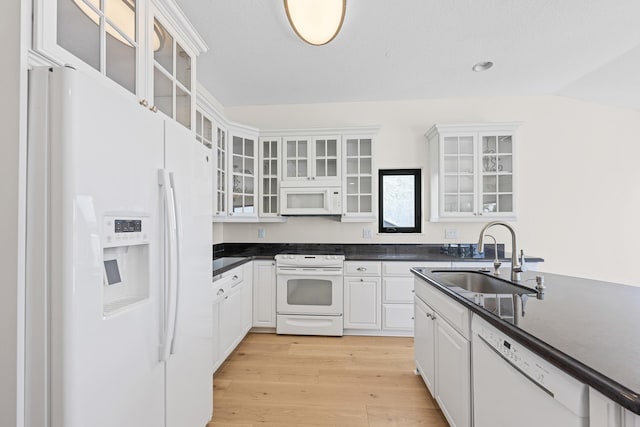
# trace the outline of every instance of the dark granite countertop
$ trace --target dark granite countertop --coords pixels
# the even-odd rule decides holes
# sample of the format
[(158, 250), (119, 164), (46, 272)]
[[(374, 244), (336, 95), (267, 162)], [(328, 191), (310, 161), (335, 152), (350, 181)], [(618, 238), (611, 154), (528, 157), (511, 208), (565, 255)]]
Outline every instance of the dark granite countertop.
[[(640, 287), (631, 286), (540, 272), (524, 272), (521, 284), (533, 288), (535, 284), (535, 276), (542, 275), (546, 286), (543, 299), (537, 299), (535, 290), (526, 298), (524, 316), (521, 309), (501, 317), (489, 307), (484, 307), (476, 303), (471, 293), (464, 296), (448, 287), (445, 282), (438, 283), (436, 277), (430, 273), (432, 269), (414, 268), (413, 273), (466, 306), (505, 333), (528, 347), (561, 369), (597, 390), (636, 414), (640, 414), (640, 334), (637, 329), (640, 324)], [(508, 277), (509, 270), (504, 268), (503, 277)], [(520, 298), (516, 307), (522, 307), (522, 298)]]
[(212, 261), (212, 269), (214, 277), (225, 272), (241, 265), (252, 260), (254, 257), (228, 257), (223, 257), (217, 258)]

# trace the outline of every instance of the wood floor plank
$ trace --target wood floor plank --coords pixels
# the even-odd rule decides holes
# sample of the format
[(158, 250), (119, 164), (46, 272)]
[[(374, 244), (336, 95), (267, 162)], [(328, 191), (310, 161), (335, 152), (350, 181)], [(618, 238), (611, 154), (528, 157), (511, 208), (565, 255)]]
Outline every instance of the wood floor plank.
[(249, 334), (214, 375), (214, 416), (208, 427), (289, 426), (417, 426), (443, 427), (447, 425), (441, 412), (420, 378), (413, 373), (413, 339), (392, 337), (336, 337), (286, 336), (271, 334)]

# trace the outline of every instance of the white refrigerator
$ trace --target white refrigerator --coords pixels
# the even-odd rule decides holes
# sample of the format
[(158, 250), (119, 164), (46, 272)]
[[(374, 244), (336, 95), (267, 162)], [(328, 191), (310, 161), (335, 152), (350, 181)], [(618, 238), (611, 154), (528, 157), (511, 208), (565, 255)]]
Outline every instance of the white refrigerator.
[(30, 70), (27, 206), (26, 371), (25, 388), (27, 425), (54, 427), (159, 427), (204, 427), (212, 416), (212, 337), (211, 234), (212, 182), (211, 150), (197, 142), (192, 132), (179, 124), (145, 108), (104, 82), (67, 67)]

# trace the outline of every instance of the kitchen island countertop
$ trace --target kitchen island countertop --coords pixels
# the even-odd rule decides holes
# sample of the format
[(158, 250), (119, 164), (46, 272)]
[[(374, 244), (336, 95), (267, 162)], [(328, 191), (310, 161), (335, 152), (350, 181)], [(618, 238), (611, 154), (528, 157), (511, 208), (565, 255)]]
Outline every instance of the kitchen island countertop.
[[(619, 284), (541, 272), (525, 272), (521, 282), (524, 286), (534, 288), (536, 276), (543, 276), (546, 287), (543, 299), (537, 299), (535, 289), (525, 301), (524, 313), (510, 313), (512, 317), (501, 317), (470, 299), (471, 295), (464, 296), (447, 286), (426, 268), (413, 268), (412, 272), (418, 277), (454, 299), (482, 317), (496, 327), (569, 374), (587, 384), (634, 413), (640, 414), (640, 334), (637, 329), (640, 324), (640, 287)], [(508, 277), (509, 269), (504, 269), (501, 277)]]

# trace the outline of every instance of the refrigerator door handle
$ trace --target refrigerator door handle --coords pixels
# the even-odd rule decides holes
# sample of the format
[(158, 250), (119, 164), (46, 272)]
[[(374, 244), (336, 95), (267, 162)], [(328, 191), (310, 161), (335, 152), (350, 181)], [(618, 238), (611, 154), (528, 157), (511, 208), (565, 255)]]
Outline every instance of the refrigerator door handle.
[(175, 354), (178, 348), (177, 331), (179, 316), (179, 303), (182, 286), (181, 273), (181, 266), (182, 262), (181, 258), (182, 246), (182, 218), (178, 194), (176, 188), (174, 175), (171, 171), (169, 175), (173, 194), (173, 204), (175, 223), (176, 249), (176, 274), (175, 303), (173, 315), (174, 319), (174, 327), (171, 336), (170, 354)]
[(168, 231), (165, 238), (168, 243), (168, 256), (165, 257), (167, 267), (165, 270), (167, 274), (164, 281), (164, 292), (165, 294), (163, 311), (164, 315), (163, 324), (164, 328), (160, 351), (160, 361), (166, 361), (170, 355), (171, 341), (175, 331), (175, 315), (177, 300), (177, 282), (178, 278), (177, 257), (177, 241), (174, 193), (171, 184), (170, 176), (167, 170), (161, 169), (159, 172), (159, 184), (162, 189), (164, 203), (165, 219)]

